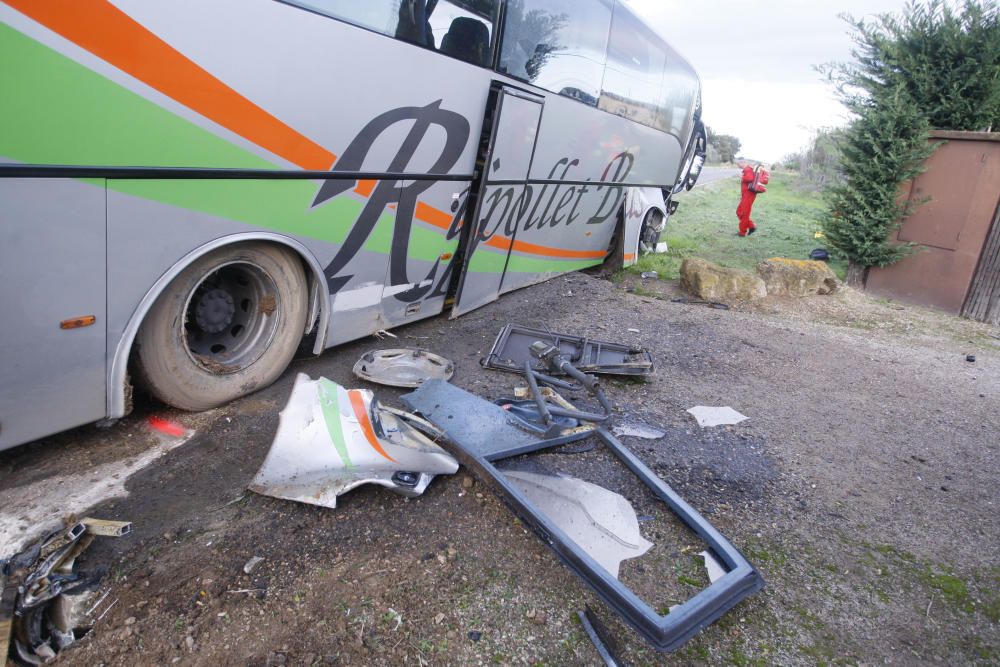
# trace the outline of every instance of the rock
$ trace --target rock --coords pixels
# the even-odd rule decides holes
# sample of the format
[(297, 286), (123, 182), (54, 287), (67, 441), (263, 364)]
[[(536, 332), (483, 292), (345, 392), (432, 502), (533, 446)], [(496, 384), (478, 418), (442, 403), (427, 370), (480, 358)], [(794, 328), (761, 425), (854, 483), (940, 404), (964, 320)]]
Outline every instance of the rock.
[(828, 265), (819, 261), (772, 258), (759, 263), (756, 271), (765, 283), (767, 295), (799, 297), (817, 295), (826, 295), (834, 293), (838, 286), (838, 281)]
[(125, 626), (130, 626), (136, 623), (137, 619), (133, 616), (129, 616), (125, 621)]
[(462, 480), (462, 484), (463, 488), (470, 489), (474, 486), (474, 481), (472, 477), (468, 476), (464, 476)]
[(767, 294), (766, 286), (762, 279), (746, 271), (722, 267), (699, 258), (691, 258), (684, 261), (680, 270), (682, 287), (699, 298), (711, 301), (729, 302), (744, 301), (752, 301), (764, 298)]

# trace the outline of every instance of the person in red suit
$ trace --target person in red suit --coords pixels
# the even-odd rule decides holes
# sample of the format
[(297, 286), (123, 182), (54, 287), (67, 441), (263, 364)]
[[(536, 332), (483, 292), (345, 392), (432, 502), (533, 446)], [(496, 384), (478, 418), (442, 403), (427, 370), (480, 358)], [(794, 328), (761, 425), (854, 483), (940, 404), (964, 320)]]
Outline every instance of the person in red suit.
[(740, 160), (737, 164), (742, 168), (741, 181), (741, 199), (736, 211), (739, 222), (739, 236), (744, 237), (751, 235), (756, 231), (756, 225), (751, 219), (751, 212), (756, 197), (756, 193), (750, 190), (750, 186), (754, 179), (754, 168), (749, 164)]

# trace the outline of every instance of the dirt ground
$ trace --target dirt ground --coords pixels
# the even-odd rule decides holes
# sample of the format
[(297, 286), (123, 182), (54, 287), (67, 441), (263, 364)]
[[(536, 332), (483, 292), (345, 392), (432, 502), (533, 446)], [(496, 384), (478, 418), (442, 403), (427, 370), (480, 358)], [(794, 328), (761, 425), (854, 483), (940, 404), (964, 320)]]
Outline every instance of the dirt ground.
[[(95, 592), (106, 595), (93, 631), (55, 661), (63, 665), (375, 665), (600, 664), (575, 613), (589, 604), (615, 637), (621, 657), (632, 665), (1000, 664), (1000, 341), (989, 327), (848, 292), (727, 311), (670, 302), (675, 284), (631, 278), (616, 282), (576, 273), (514, 294), (454, 322), (442, 316), (397, 330), (399, 340), (366, 339), (296, 363), (275, 386), (218, 410), (192, 416), (141, 403), (132, 416), (105, 430), (87, 427), (0, 454), (0, 503), (26, 525), (69, 477), (142, 460), (143, 453), (163, 442), (147, 428), (147, 417), (157, 414), (189, 427), (195, 434), (133, 474), (113, 472), (129, 495), (99, 503), (88, 514), (133, 521), (131, 536), (95, 542), (82, 561), (83, 569), (106, 572)], [(671, 655), (657, 654), (626, 626), (498, 501), (464, 471), (435, 480), (424, 496), (410, 501), (375, 486), (343, 495), (337, 509), (317, 508), (255, 495), (244, 490), (266, 454), (296, 371), (359, 387), (350, 370), (363, 351), (417, 345), (452, 358), (457, 385), (491, 400), (509, 394), (519, 378), (479, 367), (501, 326), (510, 321), (646, 346), (656, 360), (656, 374), (646, 383), (606, 381), (618, 418), (660, 426), (667, 434), (659, 440), (623, 440), (739, 548), (762, 573), (767, 586)], [(624, 563), (622, 579), (658, 597), (650, 603), (664, 606), (694, 594), (705, 583), (691, 542), (642, 524), (645, 536), (658, 545), (645, 557)], [(696, 405), (731, 406), (751, 418), (737, 426), (701, 430), (684, 410)], [(597, 451), (557, 457), (565, 469), (613, 465)], [(394, 390), (369, 386), (387, 404), (402, 407)], [(252, 555), (265, 558), (249, 576), (242, 569)], [(640, 515), (659, 511), (635, 500)]]

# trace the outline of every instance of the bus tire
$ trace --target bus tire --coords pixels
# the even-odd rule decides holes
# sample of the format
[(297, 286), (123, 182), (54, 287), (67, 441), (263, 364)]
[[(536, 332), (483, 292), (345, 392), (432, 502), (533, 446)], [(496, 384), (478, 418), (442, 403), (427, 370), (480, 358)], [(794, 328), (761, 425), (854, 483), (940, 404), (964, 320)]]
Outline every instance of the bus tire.
[(292, 250), (268, 243), (247, 243), (230, 246), (203, 256), (184, 269), (158, 297), (139, 329), (134, 357), (138, 379), (157, 399), (180, 409), (198, 411), (213, 408), (274, 383), (291, 361), (304, 331), (308, 313), (308, 283), (301, 261)]

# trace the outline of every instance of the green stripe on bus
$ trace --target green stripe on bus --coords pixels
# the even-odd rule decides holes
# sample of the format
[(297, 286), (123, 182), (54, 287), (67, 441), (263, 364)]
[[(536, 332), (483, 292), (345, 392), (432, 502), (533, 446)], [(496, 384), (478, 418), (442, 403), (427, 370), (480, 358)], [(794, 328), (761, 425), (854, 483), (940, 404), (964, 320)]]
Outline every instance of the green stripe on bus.
[[(153, 103), (5, 25), (0, 25), (0, 89), (4, 103), (0, 104), (0, 155), (23, 163), (110, 166), (277, 169), (276, 165)], [(314, 209), (310, 208), (318, 187), (313, 181), (193, 180), (108, 180), (107, 187), (114, 191), (259, 227), (337, 244), (342, 243), (364, 204), (345, 195)], [(431, 262), (443, 251), (441, 234), (417, 227), (411, 237), (413, 257)], [(369, 241), (371, 249), (388, 254), (393, 217), (387, 214), (388, 225), (380, 223), (379, 237)]]
[(275, 165), (173, 114), (66, 57), (5, 25), (0, 25), (0, 88), (3, 92), (0, 116), (4, 128), (0, 136), (0, 153), (25, 163), (68, 165), (259, 168), (276, 169)]
[(511, 256), (506, 272), (523, 273), (549, 273), (556, 272), (560, 273), (574, 271), (600, 265), (603, 260), (575, 260), (571, 261), (551, 259), (538, 259), (522, 256), (515, 253)]
[(331, 441), (347, 470), (354, 468), (350, 458), (343, 432), (339, 397), (340, 387), (326, 378), (320, 378), (317, 383), (317, 387), (322, 411)]

